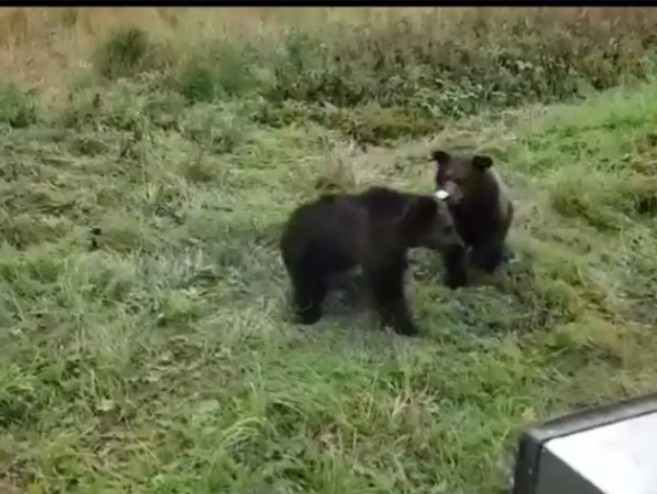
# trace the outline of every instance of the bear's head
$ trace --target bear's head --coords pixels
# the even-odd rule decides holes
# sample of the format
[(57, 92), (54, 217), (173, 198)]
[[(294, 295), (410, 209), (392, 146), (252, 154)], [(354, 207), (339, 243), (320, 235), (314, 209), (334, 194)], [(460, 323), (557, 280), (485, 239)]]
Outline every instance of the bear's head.
[(456, 249), (462, 249), (464, 245), (462, 240), (456, 229), (454, 221), (446, 203), (430, 195), (416, 195), (409, 203), (401, 219), (402, 234), (408, 247), (423, 247), (434, 250), (449, 251)]
[(437, 166), (435, 179), (438, 197), (445, 200), (451, 205), (458, 205), (465, 201), (477, 198), (480, 194), (484, 193), (491, 183), (490, 169), (494, 162), (489, 156), (473, 154), (453, 154), (440, 150), (436, 150), (431, 155)]

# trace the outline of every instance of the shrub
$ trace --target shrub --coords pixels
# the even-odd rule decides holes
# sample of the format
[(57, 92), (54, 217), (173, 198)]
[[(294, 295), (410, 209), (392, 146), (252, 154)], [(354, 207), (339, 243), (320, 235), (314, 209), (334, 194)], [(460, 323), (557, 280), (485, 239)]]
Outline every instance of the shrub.
[[(530, 102), (551, 102), (579, 95), (588, 88), (603, 89), (617, 85), (629, 78), (645, 78), (651, 71), (650, 61), (656, 45), (657, 16), (648, 12), (641, 17), (631, 12), (616, 13), (600, 8), (594, 12), (557, 9), (533, 9), (514, 13), (504, 9), (484, 15), (476, 10), (465, 12), (460, 19), (446, 14), (430, 19), (440, 23), (402, 18), (388, 23), (356, 26), (332, 25), (311, 33), (293, 30), (283, 37), (267, 59), (276, 80), (262, 92), (269, 101), (294, 100), (317, 104), (327, 102), (339, 107), (351, 107), (374, 102), (384, 107), (416, 105), (427, 114), (457, 116), (474, 113), (486, 107), (500, 108)], [(620, 14), (624, 19), (614, 20)]]
[(94, 64), (100, 74), (110, 80), (134, 75), (147, 70), (161, 68), (168, 63), (166, 48), (151, 41), (145, 31), (136, 27), (131, 26), (120, 28), (112, 32), (108, 38), (96, 50), (94, 58)]
[(243, 94), (252, 89), (255, 83), (251, 69), (251, 63), (247, 50), (234, 47), (227, 43), (218, 43), (204, 49), (197, 55), (192, 57), (183, 64), (178, 73), (174, 84), (178, 91), (190, 102), (209, 102), (226, 97), (231, 97)]
[[(386, 140), (392, 135), (416, 135), (434, 130), (436, 121), (531, 103), (548, 103), (575, 98), (592, 89), (605, 89), (633, 79), (644, 79), (651, 75), (657, 43), (657, 15), (646, 9), (568, 9), (462, 9), (441, 13), (397, 14), (384, 21), (340, 23), (285, 28), (271, 36), (235, 40), (222, 37), (209, 43), (188, 47), (189, 56), (166, 75), (169, 88), (182, 96), (187, 103), (210, 102), (230, 98), (256, 95), (266, 102), (257, 109), (255, 119), (274, 125), (286, 125), (295, 121), (311, 120), (339, 129), (365, 143)], [(149, 40), (144, 31), (132, 26), (114, 32), (96, 53), (96, 69), (110, 79), (162, 66), (172, 61), (169, 51)], [(354, 110), (354, 114), (325, 111), (325, 107)], [(383, 109), (369, 116), (371, 107)], [(399, 124), (390, 120), (400, 118)]]
[(31, 92), (18, 89), (14, 84), (0, 84), (0, 124), (8, 125), (13, 128), (21, 128), (36, 123), (37, 119), (37, 109)]

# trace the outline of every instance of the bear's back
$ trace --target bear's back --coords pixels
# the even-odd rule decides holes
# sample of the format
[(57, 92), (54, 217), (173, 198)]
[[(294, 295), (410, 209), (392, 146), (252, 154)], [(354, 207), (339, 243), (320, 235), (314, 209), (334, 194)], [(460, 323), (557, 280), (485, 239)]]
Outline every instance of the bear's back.
[(338, 271), (350, 268), (359, 261), (363, 245), (367, 242), (366, 237), (368, 216), (366, 211), (354, 196), (345, 194), (326, 194), (313, 201), (305, 204), (295, 210), (288, 221), (281, 242), (285, 257), (294, 258), (304, 258), (306, 262), (324, 266), (328, 271)]
[(381, 186), (375, 186), (367, 189), (358, 196), (359, 201), (367, 211), (369, 216), (374, 220), (382, 220), (399, 219), (404, 213), (409, 203), (409, 195)]

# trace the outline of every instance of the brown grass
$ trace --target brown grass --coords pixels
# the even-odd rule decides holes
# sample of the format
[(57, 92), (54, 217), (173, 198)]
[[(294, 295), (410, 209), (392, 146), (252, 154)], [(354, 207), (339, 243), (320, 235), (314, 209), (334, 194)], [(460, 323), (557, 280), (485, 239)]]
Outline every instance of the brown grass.
[(312, 26), (327, 22), (351, 20), (360, 21), (382, 16), (387, 17), (391, 15), (388, 9), (278, 8), (113, 8), (109, 7), (89, 8), (14, 8), (0, 8), (0, 50), (3, 68), (19, 69), (20, 75), (36, 77), (37, 81), (41, 72), (52, 74), (53, 65), (58, 68), (57, 73), (85, 59), (98, 41), (118, 26), (135, 25), (145, 30), (152, 36), (167, 39), (173, 38), (184, 43), (238, 36), (252, 36), (281, 31), (292, 25)]

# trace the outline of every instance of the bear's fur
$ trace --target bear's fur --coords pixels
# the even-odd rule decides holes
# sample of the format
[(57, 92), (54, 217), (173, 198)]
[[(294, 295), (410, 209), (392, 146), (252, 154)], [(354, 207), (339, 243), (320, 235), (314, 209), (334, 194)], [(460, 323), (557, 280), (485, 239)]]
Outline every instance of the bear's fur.
[(435, 186), (437, 191), (443, 190), (449, 195), (445, 199), (453, 216), (457, 229), (466, 246), (471, 249), (471, 261), (473, 266), (490, 274), (504, 261), (507, 254), (506, 239), (514, 214), (514, 208), (503, 182), (495, 170), (491, 169), (493, 162), (492, 158), (486, 155), (449, 153), (442, 150), (433, 150), (432, 157), (436, 164)]
[(457, 232), (446, 204), (429, 195), (419, 195), (400, 192), (386, 187), (372, 187), (359, 194), (327, 194), (314, 201), (301, 205), (293, 212), (285, 225), (280, 244), (283, 260), (293, 287), (295, 309), (299, 322), (312, 325), (321, 318), (323, 302), (328, 290), (329, 279), (334, 275), (360, 266), (373, 293), (377, 308), (384, 322), (400, 334), (413, 335), (419, 332), (412, 320), (404, 293), (403, 278), (408, 265), (407, 249), (422, 247), (441, 251), (446, 268), (445, 283), (452, 289), (466, 284), (465, 247)]

